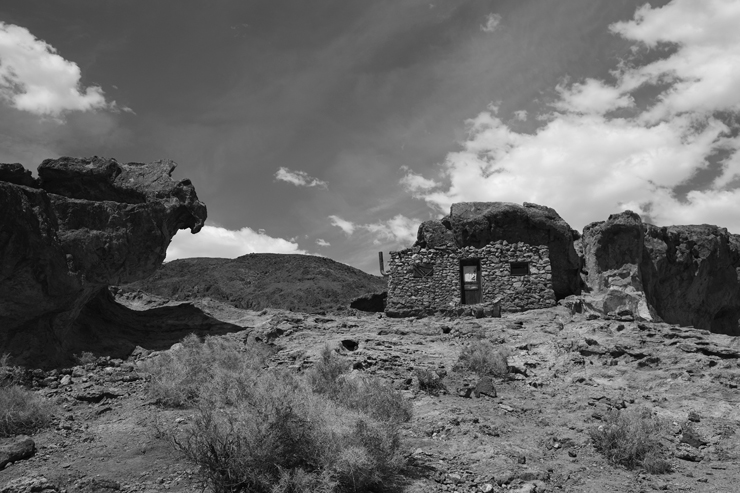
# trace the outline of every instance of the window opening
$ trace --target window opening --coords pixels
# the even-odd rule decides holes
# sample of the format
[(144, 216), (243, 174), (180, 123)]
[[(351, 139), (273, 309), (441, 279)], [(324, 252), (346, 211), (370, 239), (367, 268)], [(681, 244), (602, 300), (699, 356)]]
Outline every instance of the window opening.
[(523, 276), (529, 274), (529, 262), (510, 262), (510, 272), (512, 276)]

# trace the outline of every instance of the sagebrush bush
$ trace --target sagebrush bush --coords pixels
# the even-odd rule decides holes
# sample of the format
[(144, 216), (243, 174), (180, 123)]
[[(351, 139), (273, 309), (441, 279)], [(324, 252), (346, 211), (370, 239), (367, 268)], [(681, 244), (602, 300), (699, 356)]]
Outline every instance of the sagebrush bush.
[(83, 352), (79, 354), (75, 354), (74, 357), (78, 365), (85, 365), (94, 363), (98, 360), (92, 352), (83, 351)]
[(435, 372), (425, 369), (416, 369), (414, 372), (418, 382), (418, 386), (420, 390), (431, 395), (439, 395), (440, 392), (446, 390), (446, 388), (441, 379)]
[(348, 374), (351, 364), (342, 361), (340, 357), (327, 346), (320, 353), (320, 358), (307, 374), (307, 380), (313, 391), (325, 395), (339, 404), (350, 409), (361, 411), (377, 419), (391, 421), (397, 423), (409, 421), (412, 416), (412, 407), (410, 402), (403, 397), (401, 393), (379, 379), (358, 374)]
[(15, 385), (0, 387), (0, 437), (7, 437), (22, 434), (31, 434), (47, 426), (51, 423), (53, 408), (52, 404), (28, 390)]
[(664, 429), (663, 423), (648, 410), (643, 408), (618, 411), (612, 411), (605, 416), (604, 424), (592, 429), (589, 433), (596, 450), (603, 454), (611, 463), (624, 466), (628, 469), (642, 468), (648, 472), (656, 474), (670, 472), (671, 468), (670, 463), (664, 459), (663, 449), (660, 443), (660, 436)]
[(307, 378), (234, 360), (245, 355), (242, 351), (216, 340), (200, 341), (190, 338), (182, 342), (182, 348), (151, 366), (152, 384), (161, 387), (159, 371), (175, 376), (190, 386), (185, 398), (177, 400), (178, 405), (194, 405), (197, 410), (194, 421), (188, 426), (167, 428), (163, 431), (183, 454), (198, 465), (207, 485), (216, 493), (246, 491), (262, 493), (336, 492), (379, 491), (392, 482), (403, 463), (400, 448), (399, 422), (410, 419), (411, 405), (398, 393), (378, 380), (347, 376), (349, 366), (328, 351)]
[(207, 336), (202, 343), (195, 334), (191, 334), (182, 340), (179, 347), (160, 354), (142, 363), (142, 370), (151, 375), (148, 390), (150, 397), (164, 407), (188, 407), (196, 404), (199, 399), (209, 395), (229, 396), (231, 391), (228, 386), (238, 384), (239, 380), (230, 376), (251, 372), (264, 365), (265, 355), (254, 348), (246, 348), (240, 343), (227, 339)]
[(463, 348), (453, 369), (457, 371), (461, 370), (474, 372), (481, 376), (486, 376), (505, 377), (508, 373), (508, 358), (510, 354), (508, 348), (501, 346), (495, 346), (491, 342), (483, 340), (467, 346)]

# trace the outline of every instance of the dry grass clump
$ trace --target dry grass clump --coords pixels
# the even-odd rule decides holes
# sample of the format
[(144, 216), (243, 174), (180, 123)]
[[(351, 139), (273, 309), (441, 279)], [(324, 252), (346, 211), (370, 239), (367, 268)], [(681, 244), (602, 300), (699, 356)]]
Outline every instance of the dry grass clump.
[(436, 396), (441, 392), (446, 390), (446, 388), (440, 377), (435, 372), (425, 369), (416, 369), (414, 372), (418, 382), (418, 386), (420, 390), (428, 394)]
[(150, 397), (159, 404), (166, 407), (192, 407), (205, 393), (226, 394), (227, 390), (224, 386), (234, 385), (238, 380), (237, 375), (251, 372), (263, 366), (265, 359), (264, 355), (255, 350), (247, 350), (239, 343), (226, 339), (214, 337), (206, 337), (202, 343), (195, 334), (190, 334), (181, 341), (180, 346), (143, 362), (142, 369), (152, 377), (148, 389)]
[(330, 348), (326, 347), (322, 350), (319, 360), (307, 375), (308, 383), (314, 392), (325, 395), (344, 407), (366, 413), (374, 418), (399, 423), (409, 421), (412, 416), (412, 405), (400, 393), (379, 379), (356, 374), (348, 374), (350, 365), (343, 362)]
[(635, 409), (610, 412), (605, 418), (605, 423), (589, 432), (596, 450), (603, 454), (611, 463), (624, 466), (629, 469), (641, 468), (650, 473), (657, 474), (671, 472), (671, 464), (664, 459), (663, 449), (658, 439), (664, 428), (663, 423), (648, 410), (643, 408)]
[(20, 434), (30, 434), (49, 425), (51, 421), (53, 409), (52, 404), (30, 391), (11, 383), (12, 369), (8, 363), (9, 359), (7, 354), (0, 357), (0, 381), (5, 382), (0, 388), (0, 437), (8, 437)]
[[(205, 482), (215, 493), (251, 491), (265, 493), (381, 491), (391, 484), (403, 463), (400, 448), (399, 423), (410, 418), (411, 407), (400, 395), (379, 380), (348, 376), (349, 366), (327, 349), (308, 378), (235, 360), (238, 355), (243, 361), (249, 354), (221, 341), (207, 339), (202, 343), (190, 337), (170, 358), (159, 361), (150, 371), (160, 371), (180, 379), (189, 389), (180, 400), (170, 400), (181, 405), (193, 405), (197, 410), (194, 420), (189, 426), (169, 429), (164, 432), (184, 455), (199, 466)], [(164, 378), (153, 374), (152, 385), (161, 388)]]
[(467, 346), (462, 351), (454, 367), (455, 371), (471, 371), (476, 373), (481, 376), (493, 376), (503, 378), (508, 374), (508, 358), (510, 354), (508, 348), (501, 346), (496, 346), (490, 342), (483, 340)]

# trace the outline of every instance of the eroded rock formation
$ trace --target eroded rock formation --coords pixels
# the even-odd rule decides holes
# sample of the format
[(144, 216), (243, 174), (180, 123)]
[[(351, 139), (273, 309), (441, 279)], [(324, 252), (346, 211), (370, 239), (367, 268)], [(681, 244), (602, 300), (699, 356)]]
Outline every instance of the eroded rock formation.
[(675, 226), (661, 227), (643, 223), (637, 214), (627, 211), (610, 216), (607, 221), (588, 225), (584, 230), (582, 242), (584, 265), (584, 280), (588, 288), (584, 298), (585, 303), (600, 311), (617, 316), (621, 313), (643, 320), (658, 320), (733, 335), (740, 335), (740, 235), (732, 235), (724, 228), (708, 225)]
[(151, 163), (120, 163), (114, 159), (94, 157), (49, 159), (39, 166), (37, 180), (19, 164), (0, 164), (0, 337), (0, 352), (10, 352), (19, 363), (50, 364), (68, 357), (77, 338), (75, 323), (86, 304), (101, 294), (109, 285), (130, 282), (150, 275), (164, 260), (169, 243), (178, 230), (189, 228), (193, 234), (200, 230), (206, 218), (206, 207), (198, 199), (190, 180), (175, 181), (170, 177), (176, 165), (173, 161), (158, 161)]
[(502, 240), (512, 243), (522, 242), (529, 245), (543, 245), (549, 247), (549, 256), (552, 269), (552, 283), (557, 300), (580, 292), (581, 282), (579, 273), (580, 267), (580, 260), (574, 248), (574, 242), (580, 235), (575, 231), (551, 208), (529, 203), (519, 204), (500, 202), (472, 202), (452, 204), (450, 215), (438, 221), (425, 221), (419, 228), (416, 245), (423, 248), (458, 248), (470, 246), (481, 248), (491, 243)]

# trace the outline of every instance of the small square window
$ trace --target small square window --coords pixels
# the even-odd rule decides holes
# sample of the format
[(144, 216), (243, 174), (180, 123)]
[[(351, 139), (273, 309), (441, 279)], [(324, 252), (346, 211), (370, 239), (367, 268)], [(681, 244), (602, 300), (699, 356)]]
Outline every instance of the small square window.
[(529, 262), (510, 262), (510, 272), (512, 276), (523, 276), (529, 274)]

